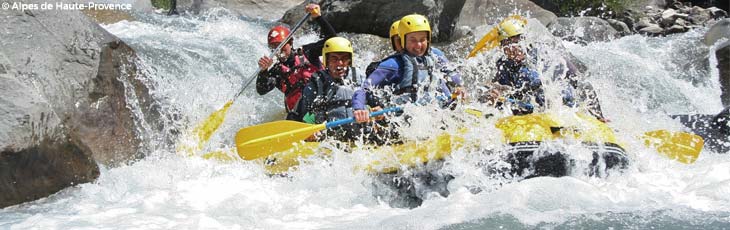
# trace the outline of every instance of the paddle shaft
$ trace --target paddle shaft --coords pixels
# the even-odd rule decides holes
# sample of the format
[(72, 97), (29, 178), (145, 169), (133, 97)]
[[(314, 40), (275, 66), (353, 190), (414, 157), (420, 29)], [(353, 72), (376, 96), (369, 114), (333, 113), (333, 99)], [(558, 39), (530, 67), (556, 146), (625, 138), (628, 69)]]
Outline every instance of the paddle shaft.
[[(331, 128), (346, 124), (352, 123), (356, 121), (354, 117), (350, 117), (348, 118), (347, 118), (335, 121), (329, 122), (326, 123), (326, 128)], [(371, 113), (370, 113), (369, 117), (373, 117), (383, 115), (387, 113), (400, 111), (403, 110), (399, 107), (392, 107), (386, 109)]]
[[(293, 35), (310, 16), (308, 12), (292, 29), (289, 35), (276, 47), (268, 57), (272, 60), (276, 54), (281, 50), (283, 46), (287, 44), (292, 37)], [(234, 98), (234, 100), (239, 97), (250, 84), (256, 79), (258, 75), (262, 70), (259, 66), (256, 71), (254, 73), (249, 79), (244, 86), (236, 95)]]

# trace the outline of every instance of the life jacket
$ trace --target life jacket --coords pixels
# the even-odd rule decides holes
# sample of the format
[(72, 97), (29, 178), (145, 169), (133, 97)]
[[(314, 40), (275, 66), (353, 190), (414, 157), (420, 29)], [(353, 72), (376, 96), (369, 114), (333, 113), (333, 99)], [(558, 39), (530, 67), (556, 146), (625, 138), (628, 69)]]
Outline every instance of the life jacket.
[(368, 76), (377, 69), (377, 67), (384, 61), (382, 60), (378, 60), (380, 61), (375, 61), (370, 63), (366, 68), (366, 72), (365, 75)]
[(397, 83), (393, 89), (393, 95), (400, 95), (393, 101), (399, 104), (408, 99), (412, 102), (418, 102), (418, 93), (419, 88), (422, 88), (424, 93), (429, 93), (431, 88), (435, 83), (434, 71), (436, 63), (435, 57), (429, 52), (421, 58), (423, 58), (421, 62), (415, 60), (419, 57), (415, 57), (405, 54), (394, 55), (399, 59), (400, 59), (399, 64), (401, 64), (399, 69), (402, 77), (400, 82)]
[(385, 58), (378, 61), (371, 62), (366, 68), (365, 74), (366, 78), (368, 76), (378, 68), (381, 63), (390, 58), (395, 57), (401, 55), (401, 53), (397, 52), (396, 53), (389, 56)]
[(293, 66), (280, 65), (281, 75), (282, 77), (277, 84), (280, 91), (284, 93), (285, 97), (285, 103), (287, 111), (290, 112), (296, 111), (296, 107), (301, 97), (303, 88), (308, 82), (310, 77), (316, 72), (322, 69), (322, 68), (312, 64), (302, 52), (300, 48), (294, 55), (294, 59)]
[(341, 119), (353, 116), (352, 101), (356, 85), (362, 80), (355, 67), (351, 67), (347, 76), (343, 79), (343, 83), (339, 84), (334, 81), (326, 70), (319, 71), (314, 74), (312, 80), (316, 94), (315, 98), (308, 109), (308, 111), (314, 114), (316, 123)]

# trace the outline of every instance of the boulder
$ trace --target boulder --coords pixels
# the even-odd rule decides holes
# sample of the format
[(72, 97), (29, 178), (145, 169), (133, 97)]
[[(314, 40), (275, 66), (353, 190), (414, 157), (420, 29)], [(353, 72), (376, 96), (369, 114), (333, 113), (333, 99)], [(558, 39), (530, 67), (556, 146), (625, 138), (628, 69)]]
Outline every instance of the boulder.
[(279, 19), (284, 14), (286, 10), (303, 2), (302, 0), (177, 0), (177, 11), (180, 12), (186, 12), (184, 11), (195, 13), (203, 12), (215, 8), (224, 8), (236, 15), (254, 19), (260, 18), (264, 20), (274, 21)]
[[(554, 14), (544, 10), (528, 0), (506, 0), (490, 1), (468, 0), (432, 0), (410, 1), (401, 0), (393, 1), (381, 0), (359, 1), (347, 1), (325, 0), (322, 4), (324, 17), (329, 21), (338, 32), (364, 33), (387, 37), (388, 29), (392, 22), (406, 15), (414, 13), (422, 14), (428, 18), (432, 27), (434, 42), (452, 41), (476, 31), (482, 31), (475, 28), (497, 23), (510, 14), (521, 14), (536, 18), (546, 25), (556, 18)], [(305, 15), (301, 4), (289, 10), (280, 21), (292, 25)]]
[[(136, 68), (136, 55), (133, 50), (116, 37), (107, 32), (79, 11), (47, 10), (28, 10), (24, 11), (2, 10), (0, 14), (4, 21), (0, 26), (0, 77), (2, 81), (0, 95), (0, 149), (0, 191), (0, 207), (16, 204), (46, 196), (66, 187), (94, 180), (98, 175), (98, 164), (113, 166), (124, 164), (140, 157), (145, 150), (146, 142), (142, 137), (145, 127), (159, 128), (157, 121), (159, 114), (156, 104), (141, 80), (145, 78)], [(43, 3), (39, 1), (27, 1), (27, 3)]]
[[(464, 0), (432, 0), (410, 1), (399, 0), (399, 1), (378, 0), (360, 1), (346, 1), (326, 0), (322, 3), (323, 15), (338, 32), (345, 32), (371, 34), (386, 37), (388, 36), (388, 29), (392, 22), (408, 14), (417, 13), (426, 16), (431, 24), (434, 41), (448, 41), (454, 33), (455, 24), (455, 20), (464, 5)], [(281, 21), (290, 25), (295, 24), (298, 20), (304, 16), (303, 5), (299, 5), (287, 11)]]

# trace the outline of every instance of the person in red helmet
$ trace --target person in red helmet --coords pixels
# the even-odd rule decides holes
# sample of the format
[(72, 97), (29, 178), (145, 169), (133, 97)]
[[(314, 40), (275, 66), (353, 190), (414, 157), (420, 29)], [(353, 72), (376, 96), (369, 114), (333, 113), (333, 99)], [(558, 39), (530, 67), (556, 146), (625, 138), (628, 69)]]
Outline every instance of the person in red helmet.
[[(287, 42), (276, 56), (278, 62), (274, 65), (274, 59), (264, 56), (258, 60), (258, 65), (263, 71), (260, 72), (256, 80), (256, 87), (258, 94), (263, 95), (267, 94), (275, 88), (279, 89), (285, 95), (285, 107), (287, 111), (287, 120), (301, 121), (303, 115), (298, 107), (302, 92), (312, 74), (323, 69), (319, 56), (321, 56), (323, 46), (326, 40), (332, 37), (336, 36), (336, 32), (330, 24), (320, 15), (320, 6), (316, 4), (309, 4), (304, 8), (319, 25), (321, 29), (320, 35), (321, 40), (303, 46), (297, 49), (293, 49), (293, 38)], [(269, 31), (267, 41), (270, 48), (275, 49), (291, 32), (287, 26), (275, 26)]]

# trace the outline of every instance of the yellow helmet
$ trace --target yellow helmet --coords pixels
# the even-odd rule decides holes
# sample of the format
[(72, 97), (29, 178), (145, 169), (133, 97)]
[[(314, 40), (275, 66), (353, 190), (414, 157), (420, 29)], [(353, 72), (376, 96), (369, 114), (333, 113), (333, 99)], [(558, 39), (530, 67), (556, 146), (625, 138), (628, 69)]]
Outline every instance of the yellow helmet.
[(351, 42), (347, 39), (342, 37), (332, 37), (327, 40), (324, 44), (322, 51), (323, 64), (326, 68), (327, 62), (327, 54), (335, 52), (342, 52), (349, 53), (351, 58), (350, 65), (352, 65), (354, 55), (353, 54), (353, 50)]
[(422, 15), (416, 14), (411, 14), (404, 17), (400, 20), (398, 28), (401, 44), (402, 47), (405, 47), (405, 35), (409, 33), (415, 32), (424, 31), (428, 32), (428, 41), (430, 47), (431, 37), (431, 29), (427, 18)]
[[(393, 42), (393, 37), (396, 36), (398, 36), (398, 31), (400, 20), (396, 20), (395, 23), (394, 21), (390, 27), (389, 33), (389, 37), (390, 43), (392, 48), (397, 51), (396, 48), (396, 44), (394, 40)], [(400, 42), (400, 39), (398, 39), (398, 42)]]
[(394, 21), (390, 27), (389, 34), (389, 38), (393, 38), (391, 37), (398, 35), (398, 31), (400, 20), (396, 20), (395, 23)]
[(510, 17), (501, 22), (498, 26), (499, 30), (499, 39), (500, 41), (508, 38), (523, 34), (525, 30), (526, 20), (521, 20), (517, 18), (513, 17)]

